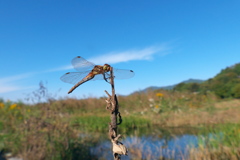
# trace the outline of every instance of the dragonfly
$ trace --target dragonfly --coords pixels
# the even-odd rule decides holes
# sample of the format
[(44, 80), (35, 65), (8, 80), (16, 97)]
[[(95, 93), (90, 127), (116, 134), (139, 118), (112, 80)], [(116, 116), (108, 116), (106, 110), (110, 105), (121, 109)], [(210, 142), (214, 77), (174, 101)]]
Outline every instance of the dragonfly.
[[(110, 75), (111, 66), (108, 64), (100, 65), (96, 65), (93, 63), (86, 60), (82, 57), (81, 56), (77, 56), (72, 60), (72, 64), (75, 70), (79, 71), (77, 72), (68, 72), (63, 75), (60, 79), (64, 82), (69, 83), (75, 85), (68, 91), (68, 95), (69, 94), (75, 90), (78, 87), (84, 83), (90, 80), (104, 80), (107, 82), (108, 82), (111, 76)], [(121, 79), (125, 79), (130, 78), (134, 76), (134, 72), (131, 70), (123, 69), (119, 69), (113, 68), (114, 78)]]

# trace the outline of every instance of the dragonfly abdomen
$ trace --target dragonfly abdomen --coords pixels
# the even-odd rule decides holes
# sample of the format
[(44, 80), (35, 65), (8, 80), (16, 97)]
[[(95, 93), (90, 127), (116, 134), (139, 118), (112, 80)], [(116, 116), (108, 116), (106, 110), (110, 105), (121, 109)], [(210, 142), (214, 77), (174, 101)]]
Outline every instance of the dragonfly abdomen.
[(68, 94), (69, 94), (73, 91), (79, 86), (84, 83), (94, 78), (94, 75), (89, 76), (91, 75), (89, 75), (87, 76), (81, 80), (81, 81), (76, 84), (69, 90)]

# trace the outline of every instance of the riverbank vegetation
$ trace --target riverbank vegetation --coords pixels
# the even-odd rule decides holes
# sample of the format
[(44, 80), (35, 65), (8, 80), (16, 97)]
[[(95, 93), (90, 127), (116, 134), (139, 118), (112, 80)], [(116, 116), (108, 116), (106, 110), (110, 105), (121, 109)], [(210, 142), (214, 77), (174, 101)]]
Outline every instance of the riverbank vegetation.
[[(239, 79), (236, 79), (239, 69), (239, 64), (224, 70), (213, 79), (200, 84), (180, 84), (172, 90), (150, 90), (146, 92), (136, 92), (128, 96), (118, 96), (121, 114), (123, 118), (123, 122), (119, 129), (122, 135), (127, 135), (136, 134), (140, 135), (148, 134), (152, 127), (164, 129), (156, 135), (160, 138), (167, 135), (182, 134), (173, 132), (173, 130), (166, 130), (163, 128), (195, 128), (193, 134), (198, 137), (198, 142), (197, 147), (190, 148), (190, 153), (187, 159), (240, 159), (240, 114)], [(102, 136), (107, 134), (108, 124), (110, 120), (108, 111), (106, 111), (106, 97), (81, 99), (67, 99), (55, 100), (51, 98), (42, 96), (41, 93), (47, 93), (45, 88), (41, 83), (39, 91), (34, 92), (36, 101), (40, 98), (45, 98), (45, 102), (32, 105), (16, 102), (0, 100), (0, 156), (18, 156), (23, 158), (24, 160), (31, 159), (57, 160), (70, 159), (76, 160), (81, 159), (99, 159), (92, 151), (91, 147), (95, 146), (102, 141)], [(129, 153), (133, 159), (143, 159), (141, 152), (135, 148), (131, 148), (129, 143)], [(160, 151), (162, 148), (158, 146)], [(135, 146), (141, 146), (141, 144)]]
[[(0, 101), (1, 118), (0, 125), (1, 132), (0, 139), (0, 148), (4, 154), (11, 152), (11, 154), (29, 159), (33, 157), (40, 159), (73, 159), (79, 156), (95, 159), (88, 148), (99, 143), (99, 138), (103, 133), (107, 133), (107, 127), (109, 120), (109, 115), (105, 108), (105, 98), (91, 98), (81, 100), (71, 99), (67, 99), (29, 105), (7, 101), (8, 102)], [(144, 134), (148, 128), (155, 127), (161, 128), (174, 127), (194, 127), (198, 129), (200, 137), (210, 133), (215, 135), (217, 139), (207, 141), (199, 140), (199, 147), (191, 150), (192, 155), (205, 156), (216, 156), (221, 153), (223, 149), (226, 149), (223, 156), (234, 156), (239, 158), (239, 148), (240, 134), (240, 100), (236, 99), (219, 99), (213, 94), (201, 95), (196, 93), (160, 90), (162, 91), (150, 91), (146, 93), (138, 93), (128, 96), (119, 96), (120, 109), (123, 121), (119, 131), (123, 134), (129, 134), (131, 130), (137, 129)], [(134, 150), (130, 150), (130, 154), (135, 154)], [(204, 133), (200, 134), (203, 129)], [(207, 155), (202, 153), (208, 152)], [(92, 135), (90, 136), (82, 136), (84, 135)]]

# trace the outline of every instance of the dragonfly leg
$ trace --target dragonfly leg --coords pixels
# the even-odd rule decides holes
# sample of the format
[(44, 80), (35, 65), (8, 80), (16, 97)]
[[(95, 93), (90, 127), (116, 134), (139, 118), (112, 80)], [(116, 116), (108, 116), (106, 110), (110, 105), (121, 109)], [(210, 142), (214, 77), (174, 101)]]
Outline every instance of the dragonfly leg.
[(103, 76), (104, 80), (108, 83), (111, 83), (107, 80), (110, 79), (110, 77), (108, 78), (107, 79), (105, 74), (103, 74)]

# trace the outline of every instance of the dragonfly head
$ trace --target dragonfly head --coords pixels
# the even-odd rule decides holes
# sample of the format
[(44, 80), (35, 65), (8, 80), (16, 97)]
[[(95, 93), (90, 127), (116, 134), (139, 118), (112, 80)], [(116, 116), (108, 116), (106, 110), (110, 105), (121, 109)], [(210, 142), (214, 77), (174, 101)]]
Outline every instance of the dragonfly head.
[(103, 70), (107, 72), (110, 71), (110, 67), (111, 69), (110, 65), (106, 64), (104, 64), (103, 69)]

